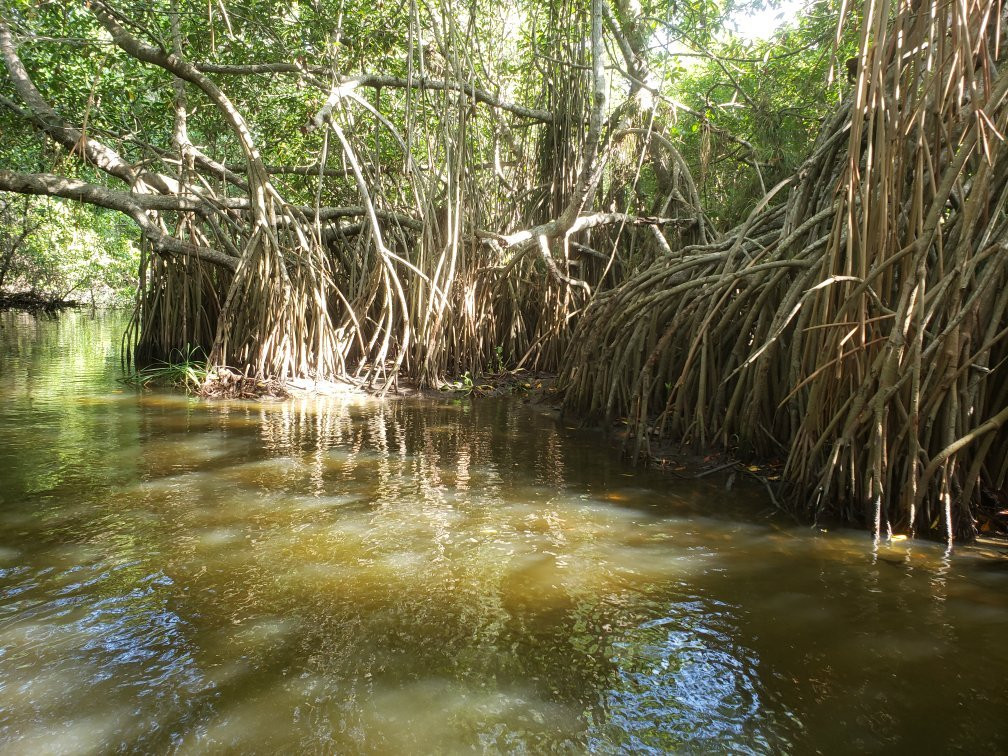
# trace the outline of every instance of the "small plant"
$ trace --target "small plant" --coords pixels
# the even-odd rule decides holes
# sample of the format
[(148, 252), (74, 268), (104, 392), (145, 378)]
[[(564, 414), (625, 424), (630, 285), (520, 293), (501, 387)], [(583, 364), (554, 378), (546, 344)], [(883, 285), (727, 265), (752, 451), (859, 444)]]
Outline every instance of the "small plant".
[(208, 367), (205, 360), (199, 359), (202, 351), (199, 347), (186, 344), (185, 350), (173, 350), (167, 361), (158, 361), (151, 365), (124, 376), (123, 382), (143, 387), (154, 385), (184, 388), (188, 391), (197, 391), (204, 383), (208, 375)]
[(458, 380), (441, 386), (441, 391), (450, 391), (467, 395), (471, 395), (475, 387), (471, 373), (467, 370)]
[(502, 345), (498, 345), (495, 349), (497, 373), (504, 373), (503, 349)]

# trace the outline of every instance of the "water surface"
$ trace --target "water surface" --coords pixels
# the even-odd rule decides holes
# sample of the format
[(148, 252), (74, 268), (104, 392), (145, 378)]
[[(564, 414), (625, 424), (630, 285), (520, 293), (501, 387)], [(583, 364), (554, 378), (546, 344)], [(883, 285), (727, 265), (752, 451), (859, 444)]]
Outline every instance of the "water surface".
[(971, 548), (949, 555), (938, 545), (903, 543), (875, 548), (861, 532), (818, 533), (778, 518), (761, 492), (628, 468), (596, 437), (514, 402), (318, 400), (210, 402), (166, 392), (140, 391), (116, 383), (121, 319), (72, 313), (51, 321), (3, 312), (0, 338), (0, 750), (6, 753), (207, 752), (407, 753), (420, 752), (875, 752), (998, 751), (1008, 747), (1008, 571), (1004, 557)]

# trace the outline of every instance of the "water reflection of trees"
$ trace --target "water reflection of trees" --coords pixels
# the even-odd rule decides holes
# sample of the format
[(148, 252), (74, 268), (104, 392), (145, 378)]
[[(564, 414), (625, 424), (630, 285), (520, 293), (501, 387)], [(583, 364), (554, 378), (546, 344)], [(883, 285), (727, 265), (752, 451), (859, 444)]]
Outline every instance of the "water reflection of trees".
[(18, 312), (1, 312), (0, 317), (0, 424), (5, 432), (0, 449), (0, 500), (14, 501), (24, 496), (59, 496), (59, 491), (119, 484), (131, 475), (130, 458), (119, 451), (129, 446), (135, 431), (135, 416), (123, 409), (129, 398), (113, 380), (122, 319), (114, 316), (93, 319), (82, 313), (67, 313), (57, 319)]
[[(73, 739), (84, 750), (433, 750), (772, 751), (804, 747), (797, 719), (811, 732), (834, 732), (857, 720), (866, 744), (903, 744), (897, 723), (926, 708), (913, 730), (940, 739), (941, 708), (1004, 698), (1004, 681), (957, 654), (965, 634), (999, 660), (1000, 581), (983, 586), (963, 576), (965, 562), (929, 557), (925, 545), (883, 547), (867, 565), (865, 544), (838, 537), (815, 539), (734, 518), (724, 492), (629, 471), (599, 442), (512, 402), (387, 402), (332, 398), (271, 403), (203, 401), (173, 393), (115, 391), (112, 331), (70, 321), (0, 335), (0, 420), (7, 434), (0, 448), (0, 592), (0, 743), (20, 728), (44, 751), (46, 733)], [(947, 695), (922, 701), (904, 693), (932, 682), (938, 657), (966, 667), (962, 677), (944, 679)], [(976, 711), (992, 734), (1003, 732), (993, 709)], [(75, 370), (90, 353), (99, 367), (76, 375)], [(910, 638), (904, 633), (910, 618), (927, 619)], [(883, 723), (878, 702), (882, 690), (889, 696)]]
[[(325, 453), (335, 451), (342, 455), (339, 460), (344, 478), (351, 478), (359, 464), (381, 461), (375, 470), (383, 484), (394, 485), (396, 481), (408, 480), (427, 491), (448, 485), (465, 491), (473, 474), (485, 481), (497, 482), (504, 471), (518, 479), (560, 487), (566, 486), (563, 443), (555, 423), (538, 418), (532, 413), (517, 413), (505, 402), (458, 402), (426, 403), (404, 400), (381, 403), (364, 399), (301, 399), (275, 406), (263, 406), (258, 413), (262, 446), (271, 454), (297, 457), (314, 468), (313, 473), (320, 478), (327, 467)], [(478, 470), (470, 465), (478, 460)]]

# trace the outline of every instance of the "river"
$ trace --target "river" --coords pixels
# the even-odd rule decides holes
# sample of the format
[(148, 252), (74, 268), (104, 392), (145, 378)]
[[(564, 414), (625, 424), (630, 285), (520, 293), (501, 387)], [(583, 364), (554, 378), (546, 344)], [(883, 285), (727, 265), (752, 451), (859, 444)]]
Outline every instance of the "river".
[(699, 752), (772, 753), (1003, 751), (1008, 743), (1008, 559), (989, 550), (910, 542), (874, 545), (864, 532), (811, 530), (779, 517), (760, 491), (632, 468), (597, 436), (511, 400), (389, 400), (321, 398), (274, 401), (207, 401), (167, 391), (140, 390), (117, 382), (122, 317), (67, 313), (53, 320), (0, 312), (0, 751), (7, 753), (208, 752), (405, 753)]

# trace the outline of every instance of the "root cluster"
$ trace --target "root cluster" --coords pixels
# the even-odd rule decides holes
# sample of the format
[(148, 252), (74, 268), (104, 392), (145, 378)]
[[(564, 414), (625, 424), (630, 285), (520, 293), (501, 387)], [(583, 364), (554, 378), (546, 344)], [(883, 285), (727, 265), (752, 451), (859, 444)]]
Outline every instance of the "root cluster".
[(742, 455), (786, 460), (784, 476), (792, 504), (813, 518), (825, 512), (868, 524), (883, 536), (897, 529), (971, 538), (976, 532), (978, 511), (999, 501), (1008, 475), (1008, 438), (1001, 428), (1008, 417), (1008, 213), (1008, 156), (1003, 137), (1008, 126), (1008, 67), (1003, 66), (1003, 12), (996, 2), (938, 3), (923, 10), (900, 5), (891, 24), (882, 5), (862, 36), (860, 75), (847, 101), (824, 125), (813, 154), (790, 181), (773, 189), (742, 225), (709, 243), (677, 248), (597, 299), (578, 325), (561, 379), (568, 408), (606, 418), (628, 415), (639, 453), (656, 436), (731, 449)]

